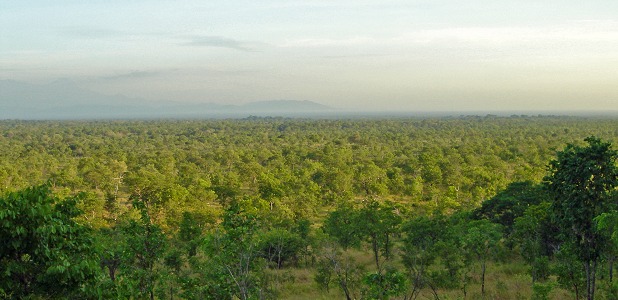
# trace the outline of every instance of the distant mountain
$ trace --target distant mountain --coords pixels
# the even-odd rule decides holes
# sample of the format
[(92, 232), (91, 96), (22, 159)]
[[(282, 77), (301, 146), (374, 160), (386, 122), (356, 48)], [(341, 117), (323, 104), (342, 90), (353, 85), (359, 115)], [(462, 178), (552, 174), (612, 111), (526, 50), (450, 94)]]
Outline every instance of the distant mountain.
[(129, 103), (138, 101), (122, 95), (111, 96), (98, 93), (78, 87), (76, 84), (69, 80), (57, 80), (49, 84), (39, 85), (10, 80), (0, 80), (0, 105), (7, 106), (14, 106), (30, 108), (49, 108), (85, 105), (125, 105)]
[(10, 80), (0, 80), (0, 119), (48, 119), (137, 118), (186, 118), (219, 117), (274, 116), (299, 116), (332, 112), (332, 108), (310, 101), (282, 100), (253, 102), (242, 105), (225, 105), (210, 103), (194, 104), (175, 102), (153, 102), (137, 98), (132, 98), (122, 95), (107, 95), (84, 89), (69, 80), (60, 80), (47, 84), (40, 85)]
[(134, 99), (121, 95), (109, 96), (81, 88), (69, 80), (58, 80), (48, 84), (40, 85), (8, 80), (0, 80), (0, 119), (44, 119), (85, 118), (108, 117), (119, 113), (126, 114), (133, 112), (139, 112), (139, 99)]

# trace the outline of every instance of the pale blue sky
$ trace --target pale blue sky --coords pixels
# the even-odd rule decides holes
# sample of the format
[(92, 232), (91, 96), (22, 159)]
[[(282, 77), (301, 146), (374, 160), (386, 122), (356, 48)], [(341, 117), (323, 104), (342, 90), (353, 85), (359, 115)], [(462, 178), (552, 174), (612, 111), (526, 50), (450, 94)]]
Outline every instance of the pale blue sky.
[(4, 0), (0, 2), (0, 78), (40, 83), (67, 78), (86, 88), (109, 94), (121, 94), (148, 99), (238, 104), (258, 100), (284, 99), (309, 100), (336, 107), (360, 110), (618, 110), (618, 1), (480, 1), (380, 1), (374, 0), (336, 1), (245, 1), (61, 0), (50, 1)]

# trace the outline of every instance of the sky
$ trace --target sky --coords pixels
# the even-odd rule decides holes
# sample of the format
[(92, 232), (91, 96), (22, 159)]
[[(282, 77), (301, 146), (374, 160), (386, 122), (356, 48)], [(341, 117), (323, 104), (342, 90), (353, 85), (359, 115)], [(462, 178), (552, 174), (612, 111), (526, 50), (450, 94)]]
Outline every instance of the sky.
[(308, 100), (346, 110), (391, 111), (451, 111), (618, 110), (618, 1), (526, 0), (413, 0), (399, 1), (377, 0), (316, 0), (312, 1), (238, 0), (180, 0), (176, 1), (142, 0), (1, 0), (0, 5), (0, 78), (42, 84), (66, 78), (85, 88), (110, 95), (120, 94), (152, 101), (235, 104), (269, 100)]

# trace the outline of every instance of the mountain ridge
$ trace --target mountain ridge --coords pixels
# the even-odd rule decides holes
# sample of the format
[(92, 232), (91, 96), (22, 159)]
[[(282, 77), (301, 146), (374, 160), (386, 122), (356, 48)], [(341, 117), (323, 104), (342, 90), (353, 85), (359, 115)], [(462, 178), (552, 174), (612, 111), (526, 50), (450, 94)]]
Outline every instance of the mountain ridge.
[(332, 108), (312, 101), (304, 100), (263, 100), (237, 105), (210, 103), (186, 103), (170, 101), (151, 102), (145, 99), (128, 97), (120, 94), (114, 95), (103, 94), (82, 88), (69, 80), (59, 80), (46, 84), (34, 84), (12, 80), (0, 80), (0, 119), (90, 119), (129, 118), (202, 118), (223, 117), (228, 118), (253, 116), (301, 116), (305, 114), (316, 114), (333, 112)]

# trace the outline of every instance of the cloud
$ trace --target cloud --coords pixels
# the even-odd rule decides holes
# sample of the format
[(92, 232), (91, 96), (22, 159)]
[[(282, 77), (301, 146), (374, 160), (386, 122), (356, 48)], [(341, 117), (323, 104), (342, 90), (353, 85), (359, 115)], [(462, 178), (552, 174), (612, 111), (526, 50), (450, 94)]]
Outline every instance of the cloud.
[(186, 46), (203, 47), (214, 47), (232, 49), (234, 50), (252, 52), (256, 50), (251, 47), (249, 47), (247, 42), (245, 42), (229, 38), (218, 36), (194, 36), (187, 42), (182, 44)]
[(448, 41), (452, 41), (467, 42), (481, 44), (511, 44), (537, 42), (545, 43), (550, 42), (609, 42), (618, 40), (618, 23), (614, 22), (600, 21), (581, 21), (568, 24), (540, 27), (463, 27), (423, 30), (410, 33), (402, 38), (421, 43)]
[(389, 37), (367, 36), (360, 36), (337, 38), (301, 38), (284, 41), (277, 46), (284, 48), (349, 48), (368, 47), (387, 48), (395, 46), (409, 46), (448, 45), (452, 47), (472, 45), (477, 47), (512, 46), (520, 45), (524, 46), (539, 45), (569, 46), (582, 43), (586, 44), (599, 43), (615, 45), (618, 40), (618, 22), (611, 20), (585, 20), (539, 27), (494, 27), (490, 26), (480, 27), (450, 27), (413, 30)]
[(130, 71), (132, 72), (118, 74), (114, 75), (101, 77), (102, 79), (109, 80), (114, 80), (133, 79), (138, 79), (152, 77), (158, 76), (164, 73), (160, 71)]
[(371, 44), (376, 44), (380, 42), (379, 39), (367, 37), (354, 37), (350, 38), (337, 39), (319, 38), (307, 38), (285, 41), (278, 46), (285, 48), (306, 48), (329, 47), (350, 47)]
[(322, 58), (327, 59), (340, 59), (359, 58), (378, 58), (389, 57), (393, 55), (385, 54), (374, 54), (368, 53), (366, 54), (361, 54), (341, 55), (326, 55), (322, 56)]

